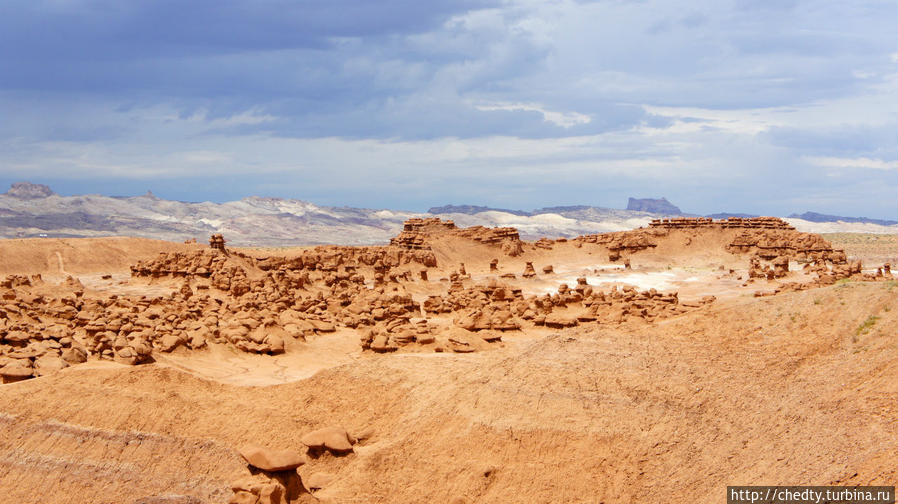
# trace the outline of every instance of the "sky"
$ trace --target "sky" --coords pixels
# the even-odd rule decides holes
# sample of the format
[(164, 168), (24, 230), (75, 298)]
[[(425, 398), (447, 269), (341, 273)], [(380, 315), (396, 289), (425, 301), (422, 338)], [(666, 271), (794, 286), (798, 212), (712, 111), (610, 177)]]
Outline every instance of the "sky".
[(898, 3), (891, 1), (720, 0), (676, 2), (648, 0), (191, 0), (5, 0), (0, 3), (0, 184), (24, 180), (48, 184), (60, 194), (138, 195), (150, 190), (160, 197), (190, 201), (229, 201), (252, 195), (302, 199), (324, 205), (421, 210), (444, 204), (473, 204), (522, 209), (579, 204), (623, 208), (629, 197), (666, 197), (685, 211), (704, 214), (724, 211), (779, 215), (806, 211), (898, 219)]

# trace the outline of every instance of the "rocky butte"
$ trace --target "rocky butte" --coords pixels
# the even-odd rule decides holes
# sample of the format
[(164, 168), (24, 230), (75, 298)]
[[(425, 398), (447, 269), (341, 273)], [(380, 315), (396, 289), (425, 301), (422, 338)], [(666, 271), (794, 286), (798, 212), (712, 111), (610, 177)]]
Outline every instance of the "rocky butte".
[(677, 215), (682, 214), (681, 210), (677, 207), (669, 202), (666, 198), (654, 199), (649, 198), (641, 199), (630, 197), (628, 201), (627, 210), (646, 212), (669, 215)]
[(27, 182), (20, 182), (16, 183), (13, 183), (10, 188), (4, 195), (21, 199), (36, 199), (45, 198), (56, 194), (47, 185), (39, 184), (34, 184)]

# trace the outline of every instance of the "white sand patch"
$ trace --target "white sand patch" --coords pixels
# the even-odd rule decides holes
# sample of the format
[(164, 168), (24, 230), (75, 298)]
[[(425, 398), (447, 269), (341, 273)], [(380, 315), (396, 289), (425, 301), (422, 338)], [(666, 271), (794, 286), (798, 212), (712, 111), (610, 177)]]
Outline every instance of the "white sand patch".
[(803, 232), (818, 233), (860, 233), (883, 234), (898, 234), (898, 225), (887, 226), (870, 223), (848, 223), (840, 221), (836, 222), (812, 222), (794, 218), (783, 219), (793, 226), (799, 231)]
[[(601, 265), (588, 272), (583, 270), (578, 274), (566, 271), (561, 272), (553, 280), (557, 281), (556, 287), (541, 287), (539, 294), (557, 292), (557, 286), (563, 283), (571, 287), (577, 286), (577, 278), (585, 277), (588, 285), (596, 287), (612, 285), (630, 285), (639, 290), (647, 290), (654, 289), (665, 292), (676, 290), (678, 286), (687, 283), (699, 282), (703, 280), (700, 276), (689, 275), (686, 270), (678, 268), (665, 271), (649, 271), (643, 272), (627, 270), (621, 265)], [(600, 273), (595, 273), (596, 269)]]

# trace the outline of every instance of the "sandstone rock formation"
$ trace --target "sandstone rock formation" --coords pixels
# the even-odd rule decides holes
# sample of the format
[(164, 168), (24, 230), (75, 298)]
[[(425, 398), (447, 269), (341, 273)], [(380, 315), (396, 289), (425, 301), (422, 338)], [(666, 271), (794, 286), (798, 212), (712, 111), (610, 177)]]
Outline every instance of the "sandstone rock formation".
[(276, 471), (250, 470), (249, 474), (243, 474), (237, 477), (231, 484), (231, 489), (234, 493), (228, 504), (293, 504), (301, 502), (318, 502), (308, 494), (296, 470)]
[(412, 218), (405, 222), (403, 232), (390, 240), (390, 245), (409, 250), (431, 250), (430, 241), (444, 237), (451, 237), (462, 238), (498, 248), (507, 256), (517, 256), (523, 253), (523, 245), (516, 229), (508, 227), (487, 228), (482, 226), (477, 226), (465, 228), (457, 228), (453, 221), (443, 221), (438, 218)]
[(341, 427), (326, 427), (308, 433), (302, 437), (301, 442), (312, 451), (318, 451), (327, 450), (336, 454), (343, 454), (352, 451), (355, 440)]
[[(153, 296), (98, 296), (86, 294), (86, 287), (74, 276), (55, 286), (46, 286), (41, 276), (10, 275), (0, 280), (0, 373), (4, 383), (49, 374), (94, 358), (129, 365), (150, 363), (161, 353), (187, 353), (215, 345), (226, 345), (240, 351), (272, 355), (284, 353), (299, 341), (343, 330), (356, 330), (362, 350), (378, 353), (402, 351), (475, 351), (502, 339), (502, 334), (536, 326), (567, 327), (589, 323), (618, 324), (632, 320), (653, 321), (703, 306), (679, 302), (678, 295), (616, 287), (603, 293), (579, 277), (576, 286), (560, 285), (556, 293), (525, 296), (521, 287), (501, 283), (497, 278), (474, 282), (462, 262), (445, 284), (433, 282), (425, 297), (415, 299), (437, 260), (433, 249), (404, 246), (405, 240), (397, 239), (398, 245), (375, 247), (320, 246), (286, 256), (251, 254), (237, 250), (206, 249), (164, 254), (131, 265), (132, 282), (151, 284), (162, 282), (176, 285), (169, 294)], [(749, 255), (748, 281), (781, 279), (789, 276), (789, 261), (804, 261), (804, 272), (817, 277), (815, 281), (777, 285), (778, 291), (797, 290), (828, 285), (845, 278), (880, 280), (891, 278), (890, 264), (885, 264), (878, 275), (863, 274), (860, 262), (851, 262), (821, 237), (795, 231), (779, 220), (761, 219), (667, 219), (647, 229), (582, 236), (572, 241), (547, 240), (554, 247), (591, 244), (607, 247), (610, 257), (630, 264), (631, 255), (657, 247), (663, 240), (701, 238), (701, 233), (715, 233), (729, 253)], [(520, 242), (513, 230), (477, 228), (457, 229), (453, 223), (434, 219), (408, 221), (406, 233), (418, 233), (428, 242), (448, 237), (497, 248)], [(538, 281), (532, 261), (526, 261), (522, 282)], [(514, 273), (501, 273), (500, 280), (519, 281)], [(498, 274), (498, 258), (490, 261), (490, 270)], [(214, 235), (211, 243), (223, 246), (224, 238)], [(541, 269), (547, 275), (555, 270), (549, 264)], [(53, 294), (43, 294), (45, 286), (56, 289)]]
[(796, 229), (781, 219), (774, 217), (756, 217), (750, 218), (734, 217), (718, 220), (702, 217), (696, 218), (678, 217), (680, 218), (660, 219), (653, 219), (650, 224), (652, 228), (675, 229), (694, 229), (698, 228), (735, 229), (770, 229), (793, 230)]
[(708, 232), (729, 239), (725, 249), (734, 254), (755, 254), (765, 260), (771, 261), (779, 257), (802, 261), (825, 260), (835, 264), (843, 264), (846, 259), (843, 251), (833, 249), (830, 243), (817, 234), (799, 232), (783, 220), (772, 217), (740, 218), (735, 217), (719, 220), (708, 218), (682, 218), (654, 219), (647, 228), (620, 232), (581, 236), (576, 238), (577, 242), (604, 245), (609, 251), (609, 259), (613, 262), (647, 249), (656, 248), (661, 241), (679, 235), (688, 246), (694, 238)]
[(526, 262), (525, 268), (523, 274), (522, 272), (522, 277), (527, 278), (532, 278), (536, 276), (536, 273), (532, 262)]
[(210, 248), (224, 252), (225, 250), (225, 240), (222, 234), (212, 234), (209, 240), (209, 244)]
[(291, 450), (275, 450), (259, 446), (254, 444), (243, 446), (239, 451), (241, 456), (253, 467), (266, 471), (272, 472), (292, 470), (302, 465), (306, 462), (304, 457), (300, 454)]

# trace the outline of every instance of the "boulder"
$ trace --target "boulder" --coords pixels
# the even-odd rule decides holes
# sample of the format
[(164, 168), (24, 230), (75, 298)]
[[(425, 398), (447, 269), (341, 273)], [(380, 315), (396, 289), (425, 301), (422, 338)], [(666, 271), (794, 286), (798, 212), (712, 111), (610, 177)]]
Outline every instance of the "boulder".
[(240, 455), (252, 466), (267, 471), (285, 471), (294, 469), (305, 463), (305, 457), (299, 453), (291, 450), (275, 450), (263, 447), (254, 444), (250, 444), (242, 447), (239, 451)]
[(159, 349), (164, 352), (171, 352), (176, 348), (184, 342), (181, 339), (174, 335), (170, 334), (162, 337), (160, 344)]
[(309, 490), (318, 490), (325, 487), (333, 480), (334, 476), (331, 474), (323, 472), (317, 472), (310, 475), (308, 479), (304, 482)]
[(2, 375), (3, 383), (7, 383), (21, 380), (29, 378), (33, 376), (34, 372), (31, 361), (28, 359), (15, 359), (0, 368), (0, 377)]
[(547, 315), (544, 322), (547, 327), (555, 328), (559, 328), (572, 327), (578, 325), (578, 320), (576, 317), (572, 317), (560, 315), (555, 313), (550, 313), (552, 314)]
[(79, 346), (72, 346), (71, 348), (67, 348), (63, 350), (61, 354), (61, 358), (65, 361), (70, 364), (77, 364), (81, 363), (86, 362), (88, 357), (87, 353), (84, 349)]
[(326, 449), (332, 452), (341, 453), (352, 451), (353, 442), (346, 430), (340, 427), (328, 427), (316, 430), (305, 435), (301, 438), (301, 442), (308, 447), (314, 449)]
[(261, 472), (243, 475), (230, 485), (234, 494), (228, 502), (232, 504), (285, 504), (300, 502), (301, 494), (307, 492), (302, 483), (299, 476), (295, 470), (275, 472)]
[(34, 374), (37, 376), (42, 376), (56, 372), (69, 366), (69, 363), (57, 356), (53, 355), (45, 355), (36, 359), (33, 364), (34, 370)]
[(374, 351), (380, 353), (394, 351), (398, 348), (390, 342), (387, 335), (381, 334), (377, 334), (373, 339), (370, 344), (370, 348)]

